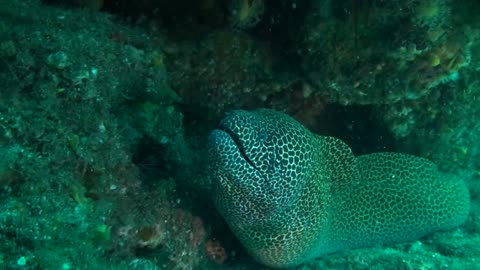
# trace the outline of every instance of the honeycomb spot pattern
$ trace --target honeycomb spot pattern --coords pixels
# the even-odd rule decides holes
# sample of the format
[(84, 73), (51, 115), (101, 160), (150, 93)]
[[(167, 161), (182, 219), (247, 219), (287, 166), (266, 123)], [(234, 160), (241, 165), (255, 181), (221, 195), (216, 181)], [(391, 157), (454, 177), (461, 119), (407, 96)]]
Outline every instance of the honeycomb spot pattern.
[(261, 109), (254, 111), (232, 111), (209, 136), (209, 173), (212, 178), (213, 196), (216, 207), (249, 253), (259, 262), (274, 268), (285, 268), (294, 267), (314, 258), (337, 251), (414, 240), (430, 232), (452, 228), (464, 222), (468, 215), (470, 204), (469, 194), (465, 184), (453, 176), (440, 173), (435, 165), (427, 159), (401, 153), (376, 153), (355, 157), (349, 147), (339, 139), (313, 134), (289, 116), (272, 110)]

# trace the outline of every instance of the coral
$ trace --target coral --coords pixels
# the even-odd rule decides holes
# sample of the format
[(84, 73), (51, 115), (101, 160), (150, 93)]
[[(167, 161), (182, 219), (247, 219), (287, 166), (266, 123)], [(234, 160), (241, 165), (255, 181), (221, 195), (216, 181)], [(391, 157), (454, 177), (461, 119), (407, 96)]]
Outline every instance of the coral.
[[(295, 79), (292, 75), (275, 72), (275, 63), (270, 48), (264, 43), (258, 41), (244, 33), (239, 32), (215, 31), (202, 38), (197, 46), (179, 44), (178, 52), (173, 55), (167, 63), (170, 67), (170, 76), (172, 80), (172, 88), (177, 89), (184, 103), (188, 105), (183, 112), (186, 116), (191, 111), (203, 111), (202, 118), (213, 119), (230, 109), (241, 107), (252, 108), (264, 103), (272, 96), (288, 89)], [(198, 113), (194, 116), (199, 118)]]
[(448, 18), (450, 18), (450, 9), (451, 1), (445, 0), (425, 0), (427, 1), (422, 1), (417, 4), (414, 9), (413, 19), (412, 19), (414, 23), (430, 29), (440, 27), (447, 27), (449, 22), (448, 23)]
[(227, 259), (228, 257), (226, 252), (224, 248), (218, 240), (213, 239), (209, 239), (205, 244), (205, 248), (207, 257), (214, 262), (220, 265), (224, 263)]
[[(161, 145), (165, 151), (155, 154), (169, 166), (175, 167), (173, 159), (180, 160), (184, 152), (179, 152), (185, 145), (180, 114), (173, 105), (180, 99), (169, 86), (162, 54), (152, 45), (156, 41), (143, 31), (114, 23), (108, 16), (79, 10), (68, 10), (44, 6), (37, 1), (22, 1), (8, 4), (0, 3), (2, 16), (0, 26), (3, 30), (0, 39), (0, 78), (2, 85), (0, 111), (0, 182), (1, 186), (0, 233), (2, 261), (0, 268), (15, 268), (20, 257), (27, 268), (60, 269), (62, 265), (95, 269), (125, 269), (132, 258), (112, 257), (108, 262), (102, 258), (118, 238), (116, 234), (118, 225), (111, 222), (116, 218), (116, 206), (122, 206), (126, 195), (138, 192), (146, 180), (141, 165), (133, 159), (140, 147), (147, 138)], [(132, 222), (124, 223), (139, 231), (136, 244), (152, 249), (172, 239), (157, 223), (138, 225)], [(191, 245), (192, 237), (185, 226), (176, 226), (176, 233), (183, 236), (170, 251), (181, 255), (176, 257), (179, 263), (185, 263), (180, 250), (184, 246), (196, 251)], [(194, 217), (185, 214), (184, 222)], [(192, 260), (200, 260), (201, 256), (191, 256)], [(195, 241), (201, 243), (203, 238), (196, 236)]]
[[(419, 99), (428, 95), (438, 85), (458, 78), (459, 70), (469, 65), (469, 58), (472, 43), (477, 39), (476, 34), (472, 33), (467, 23), (459, 17), (459, 11), (452, 9), (453, 2), (432, 0), (416, 3), (409, 1), (390, 1), (378, 6), (367, 1), (352, 6), (345, 2), (331, 2), (330, 6), (321, 8), (332, 10), (329, 12), (313, 9), (306, 14), (306, 25), (297, 45), (304, 72), (315, 89), (315, 93), (328, 97), (331, 101), (346, 105), (355, 104), (391, 104), (407, 100)], [(346, 10), (351, 16), (335, 13)]]
[(229, 9), (231, 14), (230, 17), (230, 22), (233, 27), (244, 29), (253, 27), (259, 22), (262, 15), (264, 11), (264, 0), (229, 0)]
[[(118, 202), (119, 206), (111, 217), (110, 224), (117, 224), (113, 229), (113, 240), (110, 247), (111, 252), (134, 259), (136, 254), (141, 254), (161, 265), (170, 269), (199, 269), (204, 255), (200, 247), (205, 243), (206, 232), (200, 217), (193, 216), (190, 212), (179, 207), (174, 203), (168, 201), (166, 195), (153, 192), (147, 195), (143, 192), (131, 190), (128, 195)], [(149, 256), (150, 252), (157, 256)]]
[(453, 80), (457, 80), (459, 75), (458, 71), (469, 64), (470, 47), (478, 37), (472, 34), (464, 35), (464, 33), (459, 34), (449, 33), (443, 33), (446, 35), (438, 45), (434, 45), (421, 51), (417, 51), (410, 57), (406, 57), (402, 54), (394, 56), (399, 62), (400, 70), (406, 73), (406, 81), (412, 91), (418, 91), (407, 96), (408, 99), (417, 99), (428, 94), (431, 89), (443, 83)]

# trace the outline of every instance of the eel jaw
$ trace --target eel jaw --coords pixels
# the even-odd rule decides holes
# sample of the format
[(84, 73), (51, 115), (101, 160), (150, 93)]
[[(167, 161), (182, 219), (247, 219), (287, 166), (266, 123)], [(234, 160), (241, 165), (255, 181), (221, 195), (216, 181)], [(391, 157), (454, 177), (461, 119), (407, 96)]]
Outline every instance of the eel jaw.
[[(262, 174), (249, 158), (243, 148), (242, 141), (227, 127), (224, 126), (212, 131), (209, 137), (209, 151), (211, 163), (212, 164), (210, 169), (214, 175), (213, 179), (214, 195), (217, 206), (224, 216), (229, 216), (229, 219), (234, 219), (238, 223), (246, 223), (242, 220), (247, 216), (251, 216), (252, 211), (259, 213), (255, 220), (249, 220), (247, 224), (257, 223), (272, 215), (277, 210), (278, 205), (272, 204), (275, 195), (267, 181), (266, 176)], [(228, 196), (227, 203), (221, 202)], [(236, 217), (232, 217), (232, 213), (236, 213)]]
[(231, 140), (236, 146), (240, 154), (247, 163), (253, 168), (258, 171), (260, 171), (259, 170), (252, 160), (251, 160), (246, 152), (245, 147), (242, 141), (238, 135), (232, 129), (227, 126), (223, 124), (221, 124), (217, 130), (221, 131), (219, 132), (223, 132), (228, 136), (229, 136)]

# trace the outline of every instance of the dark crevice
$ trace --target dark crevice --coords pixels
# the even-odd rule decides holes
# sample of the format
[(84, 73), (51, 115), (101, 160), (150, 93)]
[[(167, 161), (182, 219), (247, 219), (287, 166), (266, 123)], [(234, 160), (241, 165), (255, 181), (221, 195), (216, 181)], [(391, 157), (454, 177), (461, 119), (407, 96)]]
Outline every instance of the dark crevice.
[(144, 137), (140, 142), (133, 156), (133, 163), (136, 164), (144, 176), (143, 179), (145, 179), (144, 184), (154, 183), (157, 179), (166, 178), (173, 174), (175, 169), (170, 166), (171, 162), (167, 161), (165, 155), (165, 146), (155, 142), (152, 138)]
[(396, 151), (395, 139), (393, 135), (388, 129), (383, 122), (380, 121), (375, 106), (368, 105), (345, 106), (337, 104), (331, 104), (326, 107), (324, 112), (318, 120), (319, 126), (311, 131), (315, 133), (322, 135), (332, 136), (340, 139), (349, 145), (355, 155), (359, 155), (377, 152), (381, 152)]

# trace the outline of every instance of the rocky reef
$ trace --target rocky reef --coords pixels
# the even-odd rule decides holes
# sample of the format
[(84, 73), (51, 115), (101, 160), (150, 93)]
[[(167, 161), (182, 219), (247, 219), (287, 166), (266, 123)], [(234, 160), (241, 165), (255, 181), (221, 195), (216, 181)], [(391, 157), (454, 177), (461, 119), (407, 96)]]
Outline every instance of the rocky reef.
[(479, 239), (480, 149), (480, 76), (480, 4), (474, 0), (389, 1), (203, 0), (154, 1), (98, 0), (0, 0), (0, 244), (0, 269), (264, 269), (251, 259), (212, 205), (210, 179), (206, 170), (207, 137), (225, 113), (234, 109), (270, 108), (287, 113), (313, 132), (342, 139), (350, 145), (355, 155), (391, 151), (412, 154), (430, 159), (442, 172), (454, 174), (466, 182), (470, 192), (472, 208), (467, 222), (457, 229), (431, 234), (415, 242), (332, 254), (302, 265), (300, 269), (473, 269), (480, 268), (473, 258), (480, 257)]

